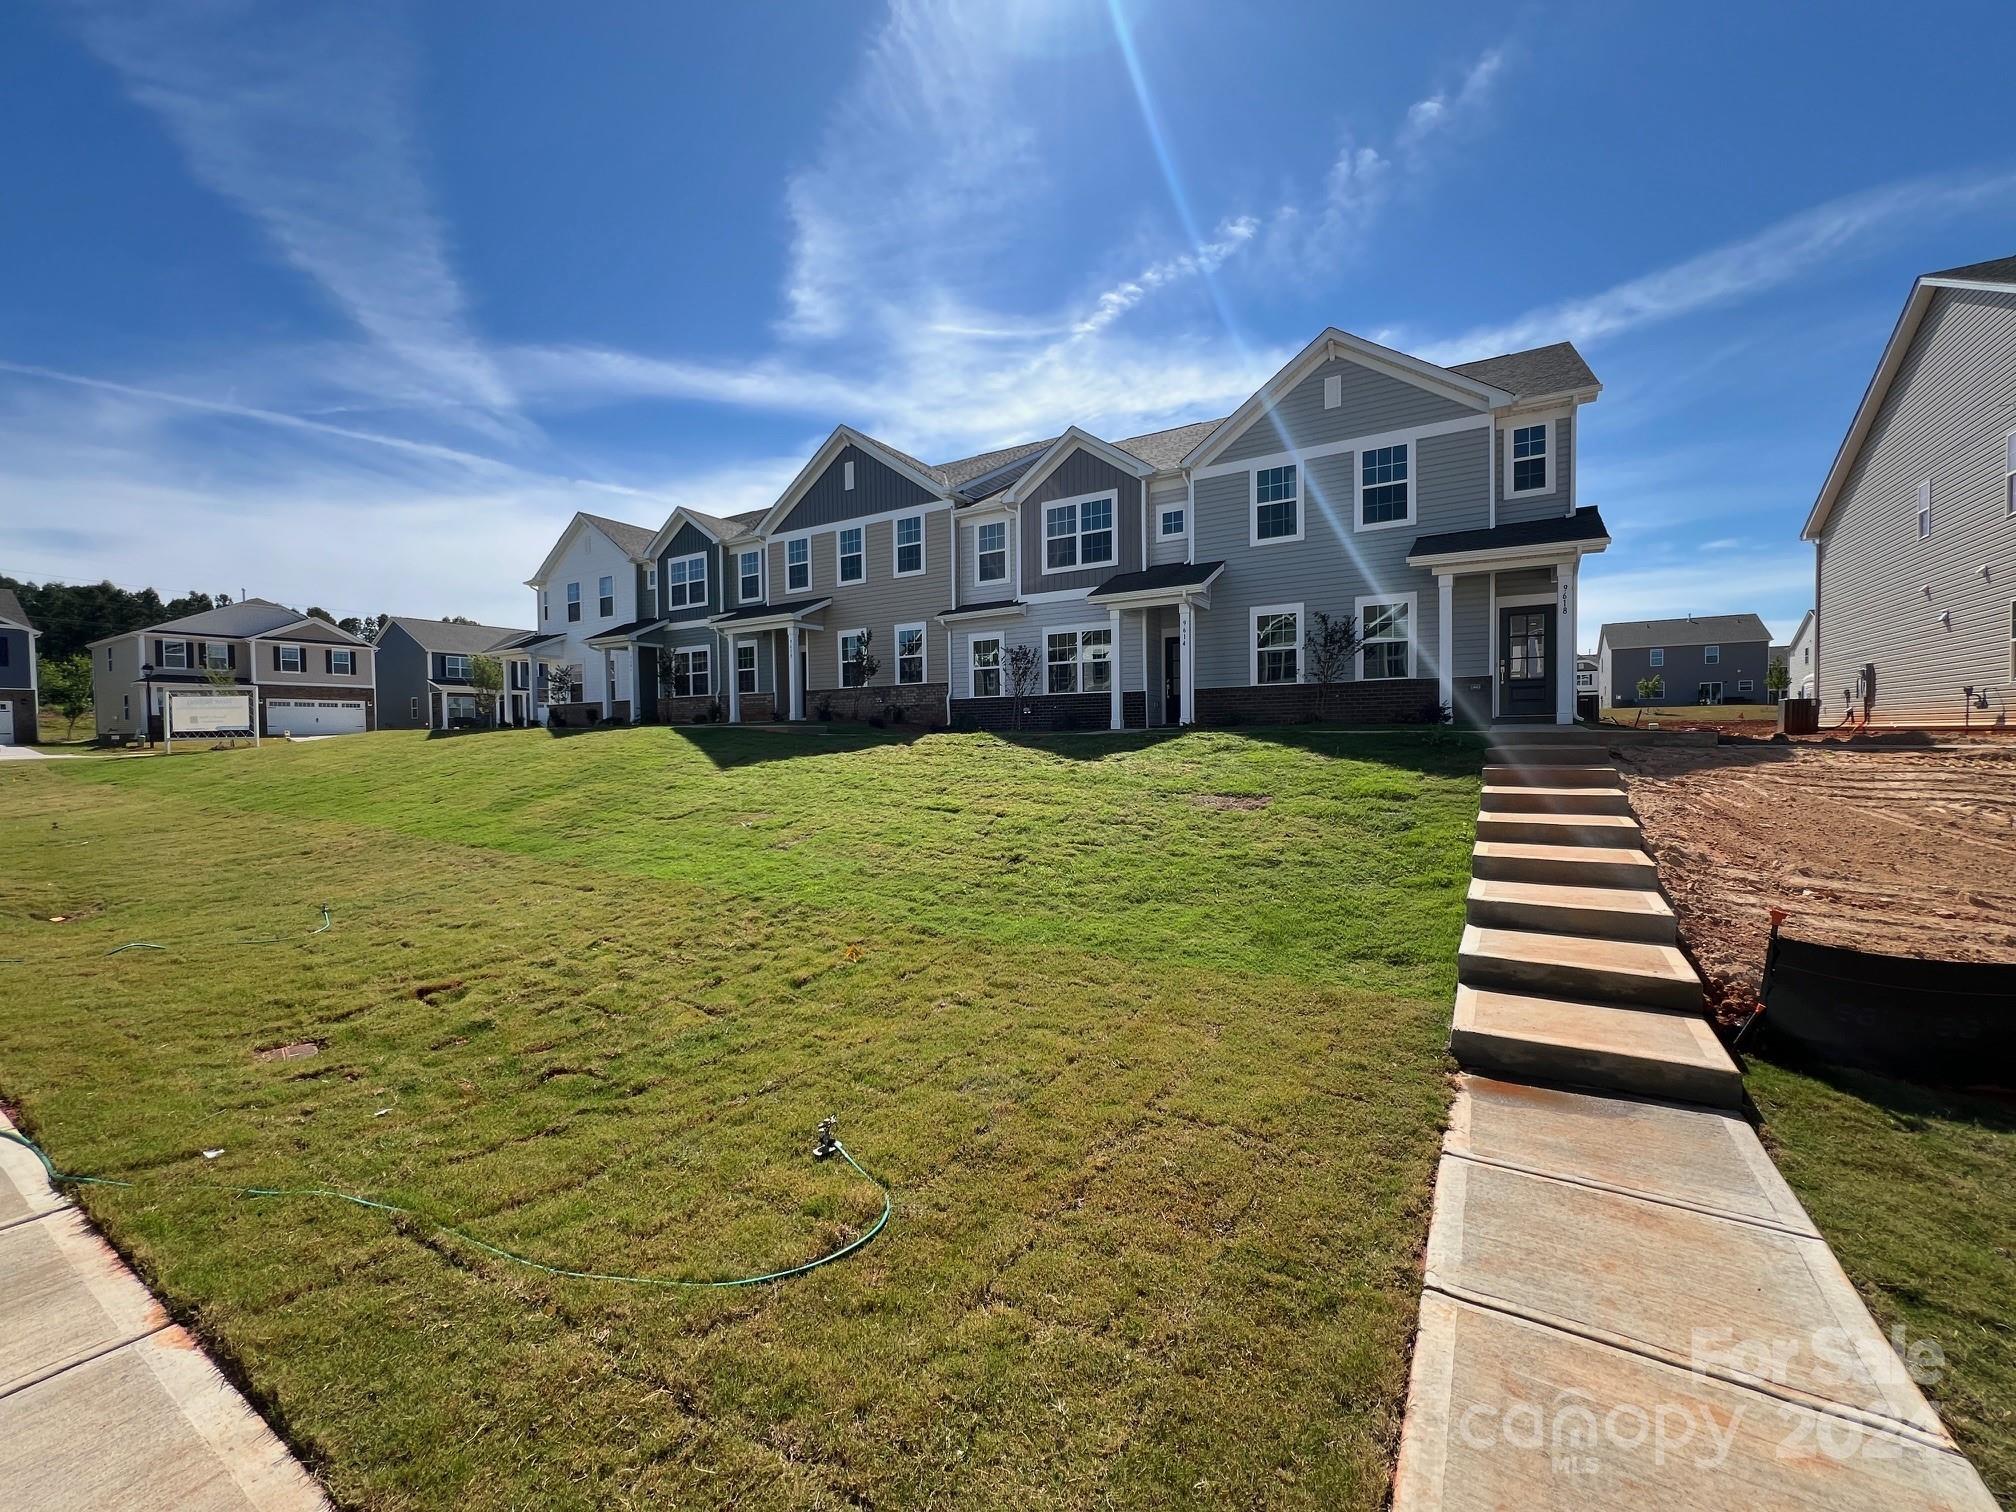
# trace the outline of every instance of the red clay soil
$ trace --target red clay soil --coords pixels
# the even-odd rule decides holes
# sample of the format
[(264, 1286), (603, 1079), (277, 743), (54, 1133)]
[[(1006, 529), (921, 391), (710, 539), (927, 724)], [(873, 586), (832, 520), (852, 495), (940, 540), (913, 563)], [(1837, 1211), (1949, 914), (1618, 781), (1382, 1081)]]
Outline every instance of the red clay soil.
[(1679, 919), (1683, 941), (1708, 983), (1711, 1007), (1724, 1023), (1743, 1019), (1755, 1004), (1769, 932), (1768, 909), (1786, 909), (1785, 934), (1817, 942), (1933, 959), (2016, 961), (2016, 747), (1998, 740), (1942, 749), (1900, 748), (1878, 738), (1865, 744), (1747, 741), (1710, 747), (1623, 746), (1616, 761)]

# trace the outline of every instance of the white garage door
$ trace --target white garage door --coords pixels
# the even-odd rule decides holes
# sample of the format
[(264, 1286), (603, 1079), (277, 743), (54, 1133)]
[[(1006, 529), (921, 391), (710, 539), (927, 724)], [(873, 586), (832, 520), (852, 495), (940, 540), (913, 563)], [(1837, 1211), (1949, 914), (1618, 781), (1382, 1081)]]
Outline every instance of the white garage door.
[(0, 703), (0, 745), (10, 745), (15, 743), (14, 715), (12, 703)]
[(268, 700), (266, 704), (267, 734), (274, 736), (342, 735), (365, 732), (365, 703), (358, 701)]

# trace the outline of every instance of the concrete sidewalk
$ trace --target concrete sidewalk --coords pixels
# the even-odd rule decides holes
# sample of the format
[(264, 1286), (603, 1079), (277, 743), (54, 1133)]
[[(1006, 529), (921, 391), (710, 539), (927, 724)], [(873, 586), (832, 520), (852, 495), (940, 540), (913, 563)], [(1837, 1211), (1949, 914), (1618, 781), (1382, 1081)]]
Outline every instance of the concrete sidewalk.
[(263, 1421), (70, 1203), (50, 1189), (36, 1157), (10, 1141), (0, 1141), (0, 1508), (71, 1509), (185, 1509), (189, 1512), (253, 1508), (303, 1512), (328, 1507), (318, 1486)]

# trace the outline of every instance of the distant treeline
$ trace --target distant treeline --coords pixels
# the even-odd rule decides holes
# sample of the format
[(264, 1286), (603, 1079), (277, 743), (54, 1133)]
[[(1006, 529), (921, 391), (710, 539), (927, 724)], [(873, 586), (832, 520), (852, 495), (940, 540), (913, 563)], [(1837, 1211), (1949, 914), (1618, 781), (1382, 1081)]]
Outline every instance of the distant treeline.
[[(65, 658), (101, 638), (150, 626), (231, 603), (231, 596), (193, 591), (165, 601), (153, 588), (130, 591), (106, 582), (79, 585), (25, 582), (0, 574), (0, 587), (15, 589), (32, 624), (41, 633), (37, 649), (43, 657)], [(336, 617), (322, 608), (310, 606), (303, 616), (319, 618), (368, 639), (376, 632), (381, 615)]]

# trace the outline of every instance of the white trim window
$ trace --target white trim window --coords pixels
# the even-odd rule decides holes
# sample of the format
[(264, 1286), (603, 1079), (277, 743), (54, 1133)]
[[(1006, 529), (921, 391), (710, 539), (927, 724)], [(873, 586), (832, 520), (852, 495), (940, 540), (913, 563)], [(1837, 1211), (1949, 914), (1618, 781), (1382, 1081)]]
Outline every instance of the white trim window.
[(851, 459), (845, 459), (842, 465), (843, 491), (852, 491), (855, 487), (855, 462)]
[(704, 647), (674, 649), (667, 655), (668, 685), (674, 697), (706, 697), (711, 691), (710, 665), (710, 651)]
[(208, 670), (227, 670), (231, 665), (230, 647), (225, 643), (205, 642), (202, 645), (202, 666)]
[(738, 642), (735, 647), (735, 665), (738, 691), (742, 694), (755, 694), (758, 690), (757, 647), (753, 642)]
[(708, 598), (706, 554), (701, 553), (668, 560), (665, 565), (664, 588), (664, 606), (667, 611), (680, 608), (705, 606)]
[(1930, 479), (1920, 481), (1916, 491), (1916, 531), (1918, 539), (1922, 540), (1930, 538), (1933, 529), (1932, 506), (1932, 485)]
[(926, 627), (921, 623), (899, 624), (894, 627), (894, 645), (896, 661), (896, 680), (899, 685), (918, 685), (927, 681)]
[(1365, 449), (1358, 458), (1358, 506), (1354, 522), (1357, 529), (1382, 529), (1412, 524), (1414, 517), (1411, 442), (1401, 441), (1389, 445)]
[(1257, 469), (1251, 473), (1250, 544), (1254, 546), (1276, 542), (1301, 541), (1304, 537), (1303, 515), (1300, 507), (1299, 466), (1290, 462), (1280, 466)]
[(863, 526), (841, 528), (837, 533), (837, 581), (844, 584), (865, 581), (865, 539)]
[(800, 537), (787, 542), (785, 548), (787, 575), (787, 592), (805, 592), (811, 589), (811, 554), (809, 538)]
[(1045, 535), (1044, 573), (1049, 574), (1117, 564), (1114, 519), (1116, 494), (1107, 493), (1051, 502), (1044, 507)]
[(1046, 635), (1046, 691), (1052, 694), (1111, 691), (1112, 682), (1113, 633), (1109, 625), (1052, 631)]
[(277, 662), (276, 670), (286, 673), (300, 674), (304, 668), (303, 647), (296, 645), (282, 645), (276, 647)]
[(337, 675), (356, 675), (356, 651), (349, 649), (332, 649), (330, 653), (330, 672)]
[(1186, 535), (1187, 510), (1184, 504), (1161, 506), (1158, 511), (1157, 526), (1158, 540), (1166, 541)]
[(1721, 658), (1721, 647), (1717, 645), (1704, 645), (1703, 650), (1703, 660), (1705, 665), (1719, 665)]
[(1301, 634), (1303, 604), (1253, 606), (1249, 615), (1249, 682), (1254, 685), (1293, 684), (1302, 681)]
[(898, 517), (893, 524), (893, 574), (899, 577), (923, 574), (926, 568), (925, 543), (925, 521), (922, 513)]
[(645, 573), (645, 591), (651, 595), (651, 600), (654, 610), (657, 603), (658, 575), (656, 562), (646, 564)]
[(1737, 693), (1742, 694), (1748, 694), (1754, 692), (1754, 679), (1739, 679), (1736, 685)]
[(1663, 667), (1664, 663), (1665, 651), (1663, 647), (1651, 647), (1648, 651), (1648, 666), (1656, 668)]
[(976, 528), (976, 582), (983, 584), (999, 584), (1008, 582), (1007, 522), (1001, 520), (982, 522)]
[(420, 698), (412, 695), (409, 699), (409, 718), (416, 720), (420, 717)]
[(550, 622), (551, 618), (550, 601), (550, 593), (548, 589), (542, 586), (539, 592), (540, 618), (542, 625)]
[[(969, 688), (971, 697), (1000, 697), (1003, 693), (1003, 641), (997, 636), (976, 636), (969, 639)], [(2012, 623), (2016, 623), (2016, 605), (2012, 605)], [(2012, 642), (2012, 655), (2016, 655), (2016, 642)]]
[(837, 639), (838, 653), (837, 668), (841, 687), (850, 689), (864, 686), (859, 676), (860, 669), (856, 658), (868, 634), (865, 628), (841, 632)]
[(1507, 431), (1507, 468), (1506, 493), (1510, 496), (1548, 493), (1552, 487), (1549, 457), (1552, 421), (1541, 420), (1527, 425), (1514, 426)]
[(760, 601), (762, 597), (762, 565), (763, 555), (760, 549), (741, 551), (738, 555), (738, 602), (747, 604)]
[(1356, 600), (1361, 633), (1361, 678), (1365, 680), (1403, 679), (1413, 675), (1415, 610), (1416, 596), (1410, 592), (1383, 599), (1363, 598)]
[(2006, 510), (2008, 517), (2016, 517), (2016, 430), (2012, 430), (2005, 438), (2005, 490)]
[[(187, 670), (189, 666), (189, 647), (187, 642), (176, 640), (169, 640), (161, 643), (161, 656), (162, 670)], [(109, 647), (107, 653), (108, 668), (111, 661), (111, 652)]]
[(566, 620), (571, 623), (580, 621), (582, 612), (581, 595), (581, 586), (579, 582), (571, 582), (566, 585)]
[(467, 682), (471, 674), (471, 658), (465, 654), (444, 654), (443, 663), (443, 681)]
[(598, 600), (598, 616), (603, 619), (613, 618), (615, 613), (614, 576), (605, 575), (598, 578), (597, 588)]

